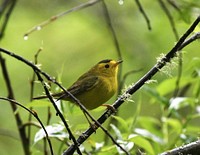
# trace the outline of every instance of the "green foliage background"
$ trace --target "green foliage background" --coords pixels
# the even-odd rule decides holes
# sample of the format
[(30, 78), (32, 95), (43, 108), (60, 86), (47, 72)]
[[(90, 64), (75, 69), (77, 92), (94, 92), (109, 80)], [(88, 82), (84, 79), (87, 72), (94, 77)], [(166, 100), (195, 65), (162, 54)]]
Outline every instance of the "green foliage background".
[[(78, 5), (85, 1), (35, 1), (19, 0), (10, 19), (3, 39), (0, 46), (9, 50), (33, 62), (35, 53), (42, 47), (43, 49), (39, 56), (38, 60), (41, 65), (42, 70), (55, 77), (67, 88), (83, 73), (89, 68), (99, 61), (107, 58), (118, 59), (118, 57), (111, 33), (106, 21), (102, 7), (101, 2), (95, 5), (76, 12), (71, 13), (50, 24), (43, 29), (33, 33), (29, 36), (28, 40), (24, 40), (23, 35), (32, 27), (40, 23), (54, 15)], [(170, 111), (167, 104), (173, 96), (175, 81), (178, 70), (178, 59), (173, 61), (174, 66), (170, 66), (153, 78), (158, 82), (148, 84), (131, 98), (135, 102), (126, 102), (120, 109), (118, 115), (119, 129), (124, 138), (132, 133), (139, 137), (132, 140), (135, 144), (133, 152), (144, 144), (149, 147), (142, 149), (150, 154), (155, 153), (162, 152), (184, 143), (196, 140), (199, 135), (199, 112), (196, 111), (199, 103), (199, 73), (196, 79), (191, 76), (195, 69), (198, 74), (200, 65), (199, 56), (199, 43), (197, 40), (183, 50), (183, 62), (182, 87), (191, 82), (191, 87), (184, 96), (188, 97), (177, 111)], [(119, 5), (118, 1), (106, 1), (112, 24), (117, 35), (123, 60), (122, 75), (131, 70), (143, 69), (142, 71), (135, 74), (130, 75), (125, 82), (126, 87), (134, 83), (154, 65), (162, 53), (167, 53), (174, 45), (176, 41), (167, 17), (157, 1), (140, 1), (151, 22), (152, 30), (149, 32), (145, 21), (134, 1), (124, 1), (124, 5)], [(0, 154), (21, 154), (23, 153), (17, 130), (15, 121), (9, 104), (0, 100), (0, 140)], [(33, 71), (20, 62), (5, 55), (16, 99), (27, 106), (30, 101), (30, 81), (32, 77)], [(182, 14), (178, 12), (167, 3), (167, 6), (173, 16), (178, 33), (181, 36), (198, 15), (199, 11), (199, 2), (195, 1), (176, 1), (182, 10)], [(77, 136), (88, 127), (86, 120), (80, 119), (84, 116), (76, 106), (70, 111), (71, 105), (65, 104), (65, 115)], [(104, 133), (100, 130), (85, 144), (89, 147), (92, 142), (101, 142), (104, 138)], [(45, 112), (48, 107), (40, 105), (34, 108), (45, 123), (47, 117)], [(144, 129), (157, 136), (162, 139), (163, 144), (159, 144), (156, 140), (147, 136), (140, 130), (135, 131), (136, 128)], [(6, 87), (2, 76), (0, 76), (0, 96), (7, 96)], [(36, 89), (34, 93), (35, 96), (42, 94), (43, 90), (41, 84), (35, 83)], [(97, 118), (103, 113), (104, 108), (100, 108), (90, 112)], [(40, 154), (39, 148), (42, 143), (38, 145), (33, 145), (32, 149), (34, 154)], [(57, 118), (52, 108), (52, 115), (51, 124), (59, 122), (59, 118)], [(28, 117), (27, 112), (18, 109), (26, 121)], [(53, 142), (55, 151), (59, 149), (59, 145), (55, 139)], [(111, 144), (102, 149), (116, 152), (116, 149), (109, 148)], [(33, 127), (33, 136), (39, 130)], [(108, 103), (112, 103), (117, 97), (113, 97)], [(52, 91), (58, 91), (53, 85)], [(112, 131), (114, 136), (117, 130)], [(185, 135), (186, 139), (180, 137)], [(103, 126), (107, 127), (107, 123)]]

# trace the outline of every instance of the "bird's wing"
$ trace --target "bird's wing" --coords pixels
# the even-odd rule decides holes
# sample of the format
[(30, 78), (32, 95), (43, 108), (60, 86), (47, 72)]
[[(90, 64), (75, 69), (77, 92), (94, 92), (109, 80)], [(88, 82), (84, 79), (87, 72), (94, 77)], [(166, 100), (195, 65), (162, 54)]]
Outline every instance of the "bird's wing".
[(76, 95), (77, 95), (89, 90), (93, 89), (98, 83), (98, 77), (96, 76), (88, 76), (90, 77), (86, 77), (78, 79), (71, 87), (70, 86), (68, 90), (71, 94)]
[[(72, 83), (72, 86), (67, 89), (71, 94), (75, 96), (92, 89), (98, 84), (98, 80), (99, 81), (97, 76), (83, 76), (77, 80), (73, 85)], [(59, 92), (61, 93), (53, 94), (54, 97), (58, 97), (58, 100), (65, 98), (68, 96), (65, 92)]]
[[(67, 89), (71, 94), (75, 96), (80, 94), (86, 91), (93, 89), (98, 83), (98, 81), (99, 81), (97, 76), (82, 76), (73, 84), (72, 85), (72, 86)], [(59, 100), (67, 97), (66, 93), (62, 91), (62, 92), (57, 93), (53, 94), (52, 95), (52, 96), (57, 98), (57, 100)], [(45, 95), (37, 97), (33, 98), (35, 99), (40, 99), (47, 98), (47, 96)]]

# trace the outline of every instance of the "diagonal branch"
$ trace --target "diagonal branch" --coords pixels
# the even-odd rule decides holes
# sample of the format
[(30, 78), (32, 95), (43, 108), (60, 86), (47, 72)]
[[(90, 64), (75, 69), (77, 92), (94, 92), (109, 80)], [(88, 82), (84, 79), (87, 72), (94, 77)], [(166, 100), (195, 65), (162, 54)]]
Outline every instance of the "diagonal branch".
[(66, 128), (69, 134), (69, 139), (72, 139), (74, 143), (77, 147), (76, 148), (78, 153), (81, 155), (81, 152), (78, 147), (78, 144), (74, 136), (73, 135), (73, 134), (70, 129), (69, 126), (65, 120), (64, 116), (62, 114), (58, 108), (55, 102), (50, 94), (49, 90), (48, 89), (46, 84), (39, 73), (36, 71), (35, 72), (39, 80), (42, 84), (44, 88), (46, 94), (53, 105), (56, 111), (58, 116), (60, 117)]
[(136, 3), (139, 9), (145, 20), (147, 24), (148, 30), (152, 30), (151, 24), (149, 19), (142, 6), (139, 0), (135, 0)]
[(160, 155), (199, 155), (200, 149), (200, 140), (193, 142), (189, 144), (182, 146), (166, 152), (159, 154)]
[(27, 39), (28, 39), (28, 36), (35, 31), (41, 30), (41, 29), (49, 24), (54, 21), (58, 19), (59, 18), (63, 17), (63, 16), (68, 14), (72, 12), (78, 11), (85, 8), (93, 5), (101, 1), (102, 0), (91, 0), (85, 3), (80, 4), (80, 5), (66, 11), (60, 13), (54, 16), (53, 16), (47, 20), (43, 22), (36, 26), (35, 26), (29, 30), (24, 34), (24, 38)]

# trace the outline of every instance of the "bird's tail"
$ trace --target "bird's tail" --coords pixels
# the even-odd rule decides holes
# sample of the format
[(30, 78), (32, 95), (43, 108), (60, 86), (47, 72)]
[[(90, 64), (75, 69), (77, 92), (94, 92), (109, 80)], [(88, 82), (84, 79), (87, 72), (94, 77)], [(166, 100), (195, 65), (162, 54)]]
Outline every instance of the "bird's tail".
[(38, 100), (48, 98), (47, 95), (41, 95), (43, 96), (34, 97), (33, 100)]
[[(52, 94), (50, 95), (52, 96), (58, 100), (62, 99), (62, 98), (66, 97), (66, 94), (62, 92), (58, 93)], [(38, 100), (48, 98), (48, 96), (46, 95), (40, 95), (42, 96), (34, 97), (33, 100)]]

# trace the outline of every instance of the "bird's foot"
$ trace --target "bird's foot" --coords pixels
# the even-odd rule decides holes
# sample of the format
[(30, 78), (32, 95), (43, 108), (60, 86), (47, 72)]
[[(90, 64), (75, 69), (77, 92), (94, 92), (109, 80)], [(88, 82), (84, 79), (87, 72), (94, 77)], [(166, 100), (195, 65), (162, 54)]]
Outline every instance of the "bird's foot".
[(107, 107), (107, 109), (109, 109), (114, 113), (118, 112), (117, 111), (112, 105), (108, 104), (103, 104), (101, 105)]

